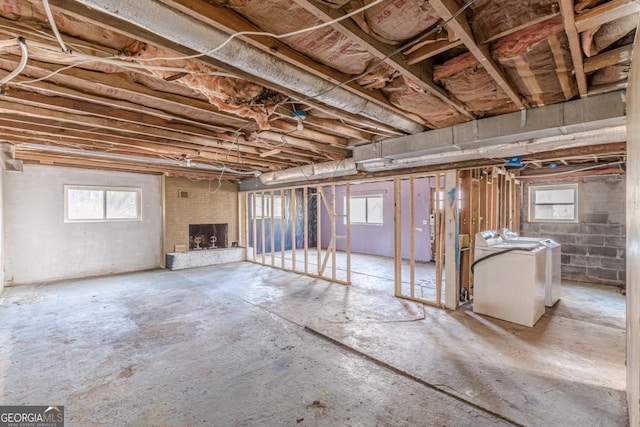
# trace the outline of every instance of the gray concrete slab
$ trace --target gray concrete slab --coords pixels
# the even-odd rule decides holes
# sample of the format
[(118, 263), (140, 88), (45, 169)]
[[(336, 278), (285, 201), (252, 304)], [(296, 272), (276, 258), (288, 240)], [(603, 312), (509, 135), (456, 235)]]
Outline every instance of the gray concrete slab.
[(453, 313), (394, 298), (384, 292), (362, 286), (349, 287), (248, 263), (239, 263), (179, 271), (156, 271), (5, 289), (0, 306), (0, 390), (3, 404), (64, 404), (69, 425), (225, 425), (355, 425), (626, 425), (625, 387), (624, 329), (549, 313), (532, 329), (477, 315), (467, 308)]

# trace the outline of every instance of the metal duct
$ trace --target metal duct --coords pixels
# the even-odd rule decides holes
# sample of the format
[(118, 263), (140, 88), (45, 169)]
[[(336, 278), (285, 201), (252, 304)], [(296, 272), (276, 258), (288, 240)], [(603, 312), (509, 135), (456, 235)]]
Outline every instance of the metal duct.
[(273, 172), (263, 173), (259, 178), (260, 182), (265, 185), (269, 185), (300, 181), (305, 181), (326, 178), (332, 178), (357, 174), (356, 166), (353, 158), (316, 164), (312, 164), (294, 168)]
[(556, 137), (560, 139), (566, 135), (611, 127), (624, 126), (626, 122), (624, 91), (618, 91), (577, 100), (459, 124), (444, 128), (359, 146), (354, 148), (353, 157), (358, 164), (407, 159), (408, 164), (414, 162), (422, 156), (436, 157), (440, 154), (445, 157), (462, 150), (469, 154), (475, 149), (497, 156), (503, 155), (492, 151), (502, 144), (506, 147), (535, 139)]
[(439, 165), (470, 160), (504, 158), (563, 149), (620, 142), (626, 140), (626, 126), (618, 126), (597, 130), (574, 133), (567, 135), (542, 138), (509, 143), (498, 143), (485, 146), (465, 149), (453, 148), (445, 152), (436, 152), (419, 156), (389, 160), (383, 160), (367, 162), (359, 165), (359, 169), (366, 172), (374, 172), (425, 166)]
[[(333, 87), (333, 84), (258, 49), (240, 40), (234, 38), (221, 48), (208, 56), (250, 74), (308, 97), (311, 97), (328, 105), (350, 113), (363, 116), (378, 122), (387, 124), (411, 134), (424, 131), (423, 126), (387, 108), (371, 102), (342, 88), (338, 88), (325, 92)], [(154, 1), (126, 0), (75, 0), (79, 3), (114, 16), (143, 29), (198, 52), (207, 52), (227, 41), (228, 35), (178, 11)], [(60, 0), (51, 0), (54, 5)]]

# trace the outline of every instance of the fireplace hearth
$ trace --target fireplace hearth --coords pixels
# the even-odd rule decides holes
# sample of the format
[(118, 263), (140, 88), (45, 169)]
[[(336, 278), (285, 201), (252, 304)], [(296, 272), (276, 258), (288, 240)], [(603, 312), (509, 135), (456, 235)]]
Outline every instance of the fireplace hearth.
[(205, 250), (223, 248), (228, 248), (227, 235), (228, 224), (189, 224), (189, 250)]

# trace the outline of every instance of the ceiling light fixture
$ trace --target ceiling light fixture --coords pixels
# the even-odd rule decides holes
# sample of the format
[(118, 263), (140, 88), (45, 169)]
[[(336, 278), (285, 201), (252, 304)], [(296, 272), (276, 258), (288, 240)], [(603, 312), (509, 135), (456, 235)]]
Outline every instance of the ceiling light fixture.
[(305, 120), (307, 116), (307, 112), (300, 110), (294, 110), (291, 114), (292, 118), (296, 119), (297, 123), (296, 127), (298, 131), (302, 131), (304, 128), (303, 120)]

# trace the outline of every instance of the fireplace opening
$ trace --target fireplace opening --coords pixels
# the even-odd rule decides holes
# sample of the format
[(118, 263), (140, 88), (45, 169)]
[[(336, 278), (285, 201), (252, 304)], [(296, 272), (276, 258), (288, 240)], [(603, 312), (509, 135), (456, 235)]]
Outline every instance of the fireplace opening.
[(228, 248), (227, 235), (228, 224), (189, 224), (189, 250), (201, 250), (223, 248)]

